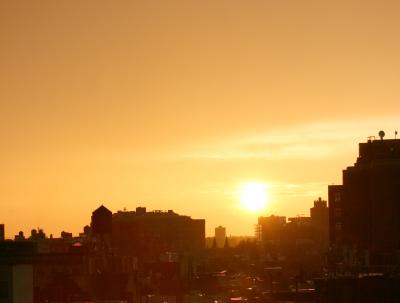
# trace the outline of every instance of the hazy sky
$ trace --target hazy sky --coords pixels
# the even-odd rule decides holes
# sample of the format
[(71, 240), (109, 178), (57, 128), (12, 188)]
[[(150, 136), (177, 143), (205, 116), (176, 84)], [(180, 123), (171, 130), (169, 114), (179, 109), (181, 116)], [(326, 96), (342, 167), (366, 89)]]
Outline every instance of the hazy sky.
[(23, 229), (27, 234), (32, 227), (43, 227), (47, 233), (57, 235), (63, 230), (78, 232), (90, 221), (91, 211), (102, 203), (113, 211), (145, 205), (150, 209), (173, 209), (179, 213), (207, 219), (207, 233), (211, 235), (215, 226), (226, 225), (228, 234), (252, 234), (258, 214), (246, 212), (239, 207), (238, 190), (241, 183), (249, 181), (266, 182), (269, 186), (271, 201), (264, 214), (307, 215), (314, 199), (327, 197), (327, 184), (341, 183), (341, 170), (355, 162), (359, 142), (383, 129), (393, 138), (396, 127), (400, 128), (400, 1), (304, 1), (266, 0), (220, 1), (214, 0), (180, 1), (0, 1), (0, 174), (0, 222), (6, 223), (6, 232), (9, 237)]

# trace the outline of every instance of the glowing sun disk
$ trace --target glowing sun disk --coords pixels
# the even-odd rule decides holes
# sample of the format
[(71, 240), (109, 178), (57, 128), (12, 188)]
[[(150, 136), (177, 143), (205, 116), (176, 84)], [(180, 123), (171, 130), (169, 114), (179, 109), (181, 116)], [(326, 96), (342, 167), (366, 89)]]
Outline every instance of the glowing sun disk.
[(240, 191), (240, 199), (242, 204), (247, 210), (254, 211), (259, 211), (265, 208), (268, 199), (267, 188), (265, 184), (259, 183), (247, 183), (242, 185)]

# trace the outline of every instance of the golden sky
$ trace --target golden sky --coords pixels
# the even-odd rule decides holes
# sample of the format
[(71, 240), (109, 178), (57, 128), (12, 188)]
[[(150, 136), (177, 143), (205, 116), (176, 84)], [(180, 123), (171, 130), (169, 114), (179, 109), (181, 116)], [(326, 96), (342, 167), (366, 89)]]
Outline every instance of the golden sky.
[(63, 229), (77, 233), (89, 222), (91, 211), (103, 203), (113, 211), (145, 205), (150, 209), (173, 209), (179, 213), (207, 219), (207, 233), (211, 235), (215, 226), (226, 225), (228, 234), (252, 235), (258, 214), (246, 212), (238, 206), (238, 189), (243, 182), (254, 181), (268, 184), (271, 200), (263, 214), (306, 215), (314, 199), (327, 196), (327, 184), (341, 183), (341, 170), (355, 162), (358, 143), (382, 129), (392, 138), (400, 117), (400, 1), (331, 1), (267, 0), (103, 1), (0, 1), (0, 174), (0, 222), (6, 223), (6, 232), (9, 237), (23, 229), (27, 234), (32, 227), (40, 227), (57, 236)]

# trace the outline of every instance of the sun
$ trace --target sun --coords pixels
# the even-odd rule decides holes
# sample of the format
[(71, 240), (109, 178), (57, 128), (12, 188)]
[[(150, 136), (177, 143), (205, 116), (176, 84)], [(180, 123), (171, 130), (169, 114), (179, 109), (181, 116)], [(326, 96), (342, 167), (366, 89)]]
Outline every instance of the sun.
[(249, 182), (242, 185), (240, 189), (240, 198), (242, 206), (247, 210), (254, 212), (257, 212), (262, 210), (265, 208), (269, 198), (266, 184), (253, 182)]

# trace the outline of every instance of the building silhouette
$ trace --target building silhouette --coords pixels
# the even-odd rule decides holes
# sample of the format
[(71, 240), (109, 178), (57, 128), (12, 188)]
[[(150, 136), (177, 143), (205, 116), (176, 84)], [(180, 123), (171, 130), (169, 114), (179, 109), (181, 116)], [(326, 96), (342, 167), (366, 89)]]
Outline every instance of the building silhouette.
[(111, 234), (112, 232), (112, 212), (104, 206), (102, 205), (94, 211), (93, 212), (91, 218), (91, 229), (93, 234), (102, 235)]
[(215, 237), (216, 243), (218, 247), (223, 247), (226, 239), (226, 228), (221, 226), (219, 226), (215, 228)]
[(282, 239), (286, 224), (286, 216), (278, 216), (273, 215), (266, 217), (258, 217), (258, 223), (256, 226), (256, 240), (266, 243), (271, 243), (275, 244), (283, 240)]
[(329, 201), (330, 245), (337, 255), (342, 253), (342, 260), (350, 265), (388, 265), (398, 263), (400, 245), (400, 140), (383, 140), (383, 134), (380, 140), (368, 140), (368, 142), (359, 144), (359, 155), (354, 165), (346, 168), (343, 172), (343, 185), (333, 185), (328, 187)]
[(327, 205), (327, 201), (323, 200), (319, 197), (318, 199), (314, 201), (314, 206), (310, 210), (311, 224), (313, 228), (314, 235), (313, 238), (319, 243), (321, 243), (322, 248), (327, 249), (329, 242), (329, 210)]
[(165, 211), (154, 211), (148, 212), (145, 207), (137, 207), (135, 211), (120, 211), (112, 215), (112, 236), (113, 246), (123, 253), (138, 256), (142, 259), (153, 260), (158, 260), (161, 254), (168, 252), (172, 252), (180, 254), (184, 253), (197, 253), (202, 251), (205, 247), (205, 220), (201, 219), (193, 219), (188, 216), (181, 216), (171, 210)]
[(288, 264), (302, 264), (302, 270), (306, 270), (309, 272), (316, 272), (322, 269), (324, 260), (323, 260), (328, 248), (329, 213), (326, 201), (318, 198), (310, 209), (310, 216), (304, 216), (288, 217), (271, 215), (267, 217), (259, 217), (256, 227), (256, 239), (263, 249), (265, 254), (266, 260), (277, 262), (281, 265), (279, 262), (283, 260), (287, 262), (286, 266), (293, 266)]
[[(171, 210), (165, 211), (147, 211), (145, 207), (137, 207), (135, 211), (120, 211), (114, 214), (103, 205), (92, 212), (90, 227), (86, 225), (78, 237), (67, 231), (62, 231), (60, 237), (47, 236), (43, 229), (32, 229), (29, 237), (25, 237), (22, 231), (12, 240), (0, 241), (0, 303), (73, 302), (143, 302), (151, 296), (163, 301), (183, 302), (184, 291), (197, 276), (197, 271), (205, 246), (205, 219), (196, 220), (188, 216), (179, 215)], [(0, 237), (3, 230), (0, 224)]]

